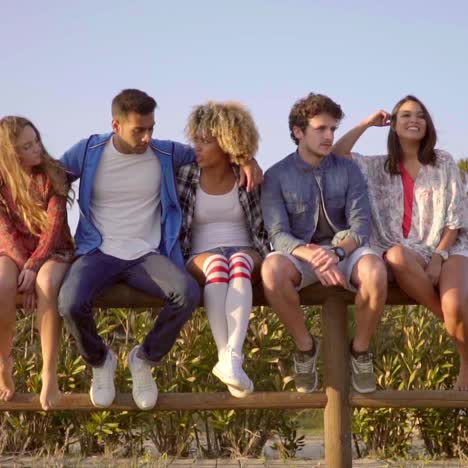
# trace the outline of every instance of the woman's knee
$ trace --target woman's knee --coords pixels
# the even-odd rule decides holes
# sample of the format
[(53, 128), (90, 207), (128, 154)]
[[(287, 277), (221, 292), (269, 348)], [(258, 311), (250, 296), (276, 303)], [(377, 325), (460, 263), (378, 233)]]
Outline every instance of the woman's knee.
[(408, 257), (409, 255), (407, 249), (400, 245), (395, 245), (386, 251), (385, 258), (388, 263), (392, 266), (406, 266), (408, 262)]

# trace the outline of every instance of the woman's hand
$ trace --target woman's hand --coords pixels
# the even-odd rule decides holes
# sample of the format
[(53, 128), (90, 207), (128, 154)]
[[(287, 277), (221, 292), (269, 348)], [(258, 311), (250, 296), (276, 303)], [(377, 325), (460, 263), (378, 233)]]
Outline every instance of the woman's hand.
[(18, 278), (18, 282), (17, 284), (18, 288), (18, 292), (23, 293), (23, 294), (29, 292), (34, 292), (35, 288), (36, 279), (37, 273), (31, 270), (25, 269), (20, 272)]
[(27, 292), (23, 294), (23, 307), (26, 312), (33, 312), (36, 307), (36, 294), (34, 289), (33, 291)]
[(433, 255), (425, 270), (429, 277), (434, 287), (438, 285), (442, 267), (442, 257), (436, 254), (437, 255)]
[(365, 119), (363, 123), (364, 123), (366, 127), (371, 127), (373, 126), (378, 127), (382, 127), (389, 126), (391, 122), (391, 114), (383, 110), (378, 110), (380, 111), (375, 112)]

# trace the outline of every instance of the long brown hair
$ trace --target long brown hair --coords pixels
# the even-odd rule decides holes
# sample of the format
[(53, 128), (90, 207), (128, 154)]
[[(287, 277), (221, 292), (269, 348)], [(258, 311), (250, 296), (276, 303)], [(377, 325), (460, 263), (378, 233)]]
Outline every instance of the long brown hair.
[(73, 193), (67, 180), (65, 172), (58, 162), (48, 154), (43, 145), (39, 131), (31, 121), (22, 117), (8, 116), (0, 119), (0, 180), (9, 190), (16, 206), (20, 217), (33, 235), (38, 236), (47, 229), (47, 213), (37, 195), (30, 187), (30, 178), (21, 165), (16, 146), (17, 139), (25, 127), (30, 126), (34, 131), (42, 147), (42, 160), (40, 164), (34, 167), (34, 171), (44, 173), (49, 180), (54, 193), (67, 199), (70, 204), (73, 200)]
[(387, 141), (388, 157), (385, 163), (385, 170), (392, 175), (400, 175), (399, 164), (402, 157), (402, 151), (399, 138), (395, 130), (397, 114), (401, 106), (408, 101), (412, 101), (420, 105), (423, 112), (426, 123), (426, 131), (424, 136), (420, 143), (418, 153), (418, 159), (421, 164), (426, 165), (435, 165), (436, 159), (435, 147), (437, 139), (437, 135), (432, 118), (425, 105), (419, 99), (412, 95), (407, 95), (399, 101), (392, 110), (391, 121), (391, 126), (389, 132)]

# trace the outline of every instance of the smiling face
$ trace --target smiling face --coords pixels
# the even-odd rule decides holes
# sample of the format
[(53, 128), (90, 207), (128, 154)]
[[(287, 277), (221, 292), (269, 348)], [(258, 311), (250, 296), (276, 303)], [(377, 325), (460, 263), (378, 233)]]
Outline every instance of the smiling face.
[(330, 154), (334, 139), (334, 135), (338, 125), (337, 119), (326, 113), (322, 113), (313, 117), (308, 120), (308, 125), (303, 132), (299, 127), (293, 127), (293, 132), (298, 141), (298, 149), (299, 153), (303, 158), (310, 159), (322, 159)]
[(20, 132), (16, 141), (16, 150), (22, 166), (27, 172), (31, 172), (32, 168), (38, 165), (42, 162), (44, 151), (42, 144), (39, 137), (35, 131), (30, 125), (26, 125), (21, 132)]
[(400, 140), (421, 141), (426, 134), (427, 128), (426, 115), (420, 104), (412, 100), (408, 100), (401, 105), (397, 111), (396, 116), (394, 129)]

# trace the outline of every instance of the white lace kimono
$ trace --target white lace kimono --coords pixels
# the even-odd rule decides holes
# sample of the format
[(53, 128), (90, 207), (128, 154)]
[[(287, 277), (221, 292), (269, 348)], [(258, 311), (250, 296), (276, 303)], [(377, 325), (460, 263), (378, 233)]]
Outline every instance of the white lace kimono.
[(427, 263), (440, 241), (444, 227), (460, 230), (457, 240), (449, 251), (450, 255), (463, 255), (468, 257), (468, 210), (466, 196), (457, 165), (448, 152), (436, 150), (436, 166), (422, 165), (415, 181), (411, 227), (408, 237), (404, 239), (402, 228), (404, 204), (403, 186), (401, 176), (392, 176), (383, 168), (387, 155), (373, 156), (363, 156), (357, 153), (352, 153), (353, 160), (358, 164), (368, 184), (369, 196), (372, 215), (372, 227), (370, 241), (371, 247), (381, 252), (388, 250), (392, 246), (400, 244), (412, 250), (423, 257)]

